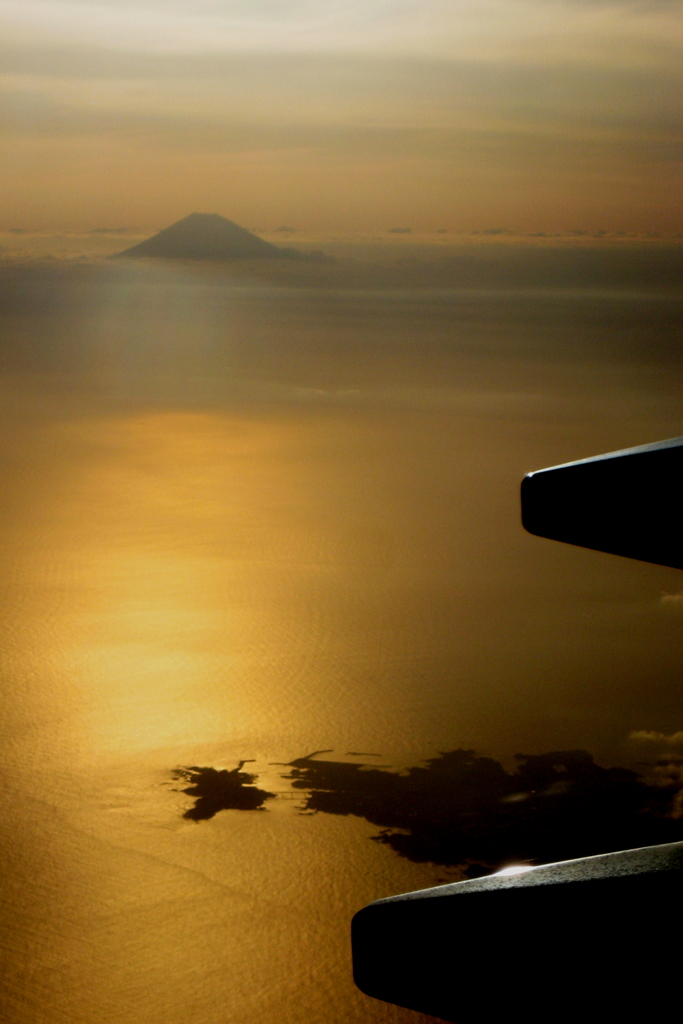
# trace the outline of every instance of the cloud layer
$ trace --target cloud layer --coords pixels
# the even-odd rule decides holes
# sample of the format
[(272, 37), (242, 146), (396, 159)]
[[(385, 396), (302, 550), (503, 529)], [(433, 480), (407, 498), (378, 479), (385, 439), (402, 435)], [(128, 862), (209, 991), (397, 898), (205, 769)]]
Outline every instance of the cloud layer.
[(163, 223), (199, 206), (253, 222), (260, 210), (279, 223), (305, 217), (314, 228), (374, 228), (386, 220), (476, 230), (496, 221), (517, 230), (623, 229), (675, 232), (683, 227), (675, 186), (680, 165), (683, 82), (676, 3), (560, 3), (553, 0), (487, 0), (482, 4), (376, 0), (371, 4), (253, 3), (63, 3), (35, 0), (32, 4), (0, 3), (5, 26), (2, 149), (7, 170), (3, 220), (10, 217), (28, 227), (90, 227), (103, 221)]

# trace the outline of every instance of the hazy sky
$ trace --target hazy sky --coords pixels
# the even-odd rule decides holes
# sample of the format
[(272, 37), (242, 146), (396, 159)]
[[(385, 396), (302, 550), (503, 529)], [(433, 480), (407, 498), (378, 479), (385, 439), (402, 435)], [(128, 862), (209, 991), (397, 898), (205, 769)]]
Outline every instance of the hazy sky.
[(0, 227), (76, 230), (104, 226), (156, 229), (194, 210), (220, 213), (259, 231), (290, 223), (304, 230), (384, 231), (394, 225), (463, 231), (502, 227), (517, 231), (618, 230), (675, 234), (683, 229), (680, 198), (683, 10), (680, 0), (603, 2), (599, 0), (140, 0), (11, 0), (0, 3), (4, 80)]

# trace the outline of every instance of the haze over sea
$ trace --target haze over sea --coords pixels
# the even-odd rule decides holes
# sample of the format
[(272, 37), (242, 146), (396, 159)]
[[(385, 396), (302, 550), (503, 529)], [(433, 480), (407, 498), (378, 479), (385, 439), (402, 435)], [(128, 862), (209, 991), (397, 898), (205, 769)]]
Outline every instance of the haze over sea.
[[(282, 765), (325, 747), (324, 757), (405, 767), (461, 746), (514, 765), (514, 754), (586, 749), (604, 766), (680, 761), (682, 727), (683, 579), (678, 571), (545, 541), (522, 532), (518, 504), (519, 480), (530, 470), (683, 433), (680, 262), (680, 243), (440, 245), (403, 238), (390, 245), (317, 240), (337, 263), (264, 267), (173, 262), (108, 263), (93, 256), (125, 247), (123, 241), (13, 237), (0, 270), (2, 337), (0, 350), (2, 605), (2, 906), (4, 1019), (13, 1024), (402, 1024), (429, 1019), (369, 999), (353, 989), (347, 929), (352, 913), (372, 899), (462, 876), (457, 867), (415, 862), (374, 841), (378, 828), (359, 815), (300, 813), (302, 800)], [(233, 769), (246, 758), (262, 789), (278, 794), (259, 811), (225, 810), (202, 822), (182, 817), (193, 804), (172, 773), (182, 765)]]

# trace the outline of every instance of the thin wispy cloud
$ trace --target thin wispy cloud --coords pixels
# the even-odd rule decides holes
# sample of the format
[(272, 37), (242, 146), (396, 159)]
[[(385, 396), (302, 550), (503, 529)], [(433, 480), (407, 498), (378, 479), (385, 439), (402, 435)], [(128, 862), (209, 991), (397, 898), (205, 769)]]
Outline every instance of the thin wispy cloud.
[(302, 0), (286, 3), (252, 0), (228, 0), (218, 3), (165, 0), (134, 3), (129, 0), (96, 0), (76, 3), (71, 0), (4, 0), (0, 5), (0, 17), (15, 37), (33, 36), (52, 43), (63, 40), (98, 42), (126, 49), (142, 47), (157, 52), (202, 48), (209, 51), (330, 52), (367, 52), (463, 55), (477, 51), (501, 54), (521, 44), (534, 43), (547, 55), (549, 40), (571, 45), (572, 38), (600, 37), (662, 34), (660, 21), (674, 18), (680, 5), (674, 0), (460, 0), (456, 4), (440, 0), (368, 0), (364, 3), (335, 0)]
[(671, 747), (676, 747), (683, 746), (683, 730), (677, 731), (669, 735), (659, 732), (651, 730), (635, 730), (630, 733), (629, 738), (634, 741)]
[[(13, 227), (19, 210), (30, 227), (93, 227), (102, 222), (164, 223), (195, 207), (220, 209), (251, 222), (266, 205), (268, 219), (311, 221), (306, 209), (315, 206), (318, 229), (374, 229), (385, 223), (443, 226), (468, 231), (500, 223), (522, 233), (570, 230), (660, 232), (670, 236), (683, 228), (683, 216), (675, 188), (681, 152), (683, 78), (678, 4), (563, 0), (370, 0), (363, 4), (332, 0), (199, 2), (88, 0), (0, 0), (2, 86), (4, 186), (0, 217)], [(222, 199), (228, 191), (233, 205), (227, 211)]]

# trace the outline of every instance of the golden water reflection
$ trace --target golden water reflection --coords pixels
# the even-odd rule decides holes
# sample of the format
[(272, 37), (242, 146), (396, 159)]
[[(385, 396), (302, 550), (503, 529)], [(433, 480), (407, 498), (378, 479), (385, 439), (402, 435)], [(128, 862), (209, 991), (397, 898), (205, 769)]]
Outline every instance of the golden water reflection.
[[(189, 798), (173, 789), (172, 771), (182, 764), (231, 768), (248, 757), (263, 789), (280, 794), (287, 787), (275, 765), (322, 748), (380, 752), (391, 765), (406, 765), (462, 745), (508, 759), (515, 753), (585, 747), (607, 762), (641, 757), (626, 739), (631, 731), (680, 729), (680, 608), (659, 598), (681, 590), (677, 572), (554, 544), (523, 534), (518, 519), (518, 484), (525, 470), (680, 432), (680, 378), (668, 323), (625, 300), (495, 299), (241, 290), (227, 282), (118, 271), (62, 290), (8, 322), (0, 391), (0, 450), (5, 488), (0, 508), (2, 697), (0, 709), (0, 766), (3, 772), (2, 924), (7, 936), (3, 995), (12, 1024), (158, 1024), (327, 1024), (404, 1022), (414, 1017), (373, 1003), (352, 989), (346, 926), (354, 910), (372, 898), (433, 883), (438, 869), (403, 860), (370, 839), (376, 828), (357, 816), (298, 815), (296, 802), (277, 796), (262, 813), (226, 811), (201, 824), (182, 818)], [(624, 323), (641, 325), (649, 346), (622, 345)]]

